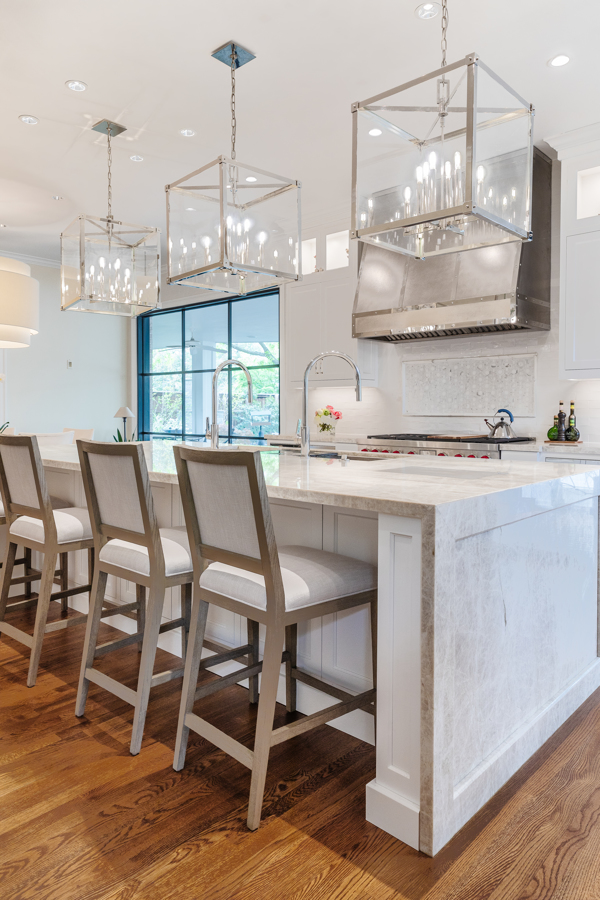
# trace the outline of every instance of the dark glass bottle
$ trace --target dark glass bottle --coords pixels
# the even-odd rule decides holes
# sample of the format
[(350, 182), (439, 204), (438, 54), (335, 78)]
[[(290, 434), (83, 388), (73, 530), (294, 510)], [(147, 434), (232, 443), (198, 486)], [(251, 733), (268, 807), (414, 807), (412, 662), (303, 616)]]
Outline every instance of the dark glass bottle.
[(574, 442), (578, 441), (580, 437), (580, 433), (576, 426), (575, 405), (573, 401), (570, 402), (570, 413), (568, 423), (568, 427), (565, 436), (566, 440)]
[(549, 441), (556, 441), (558, 438), (558, 415), (554, 415), (554, 422), (553, 426), (549, 429), (547, 433), (547, 437)]
[(565, 424), (566, 416), (563, 405), (563, 401), (560, 401), (559, 405), (558, 422), (558, 429), (557, 440), (562, 442), (566, 440), (566, 428)]

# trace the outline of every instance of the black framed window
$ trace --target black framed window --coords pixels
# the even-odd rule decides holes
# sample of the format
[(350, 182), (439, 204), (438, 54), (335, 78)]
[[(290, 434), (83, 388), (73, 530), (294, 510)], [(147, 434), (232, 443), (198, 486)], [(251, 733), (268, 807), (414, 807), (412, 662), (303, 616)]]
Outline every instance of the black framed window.
[(226, 368), (220, 375), (218, 393), (218, 421), (221, 440), (240, 442), (255, 442), (267, 433), (278, 433), (280, 412), (279, 333), (279, 292), (275, 290), (251, 295), (152, 312), (138, 317), (138, 407), (139, 439), (203, 440), (212, 409), (212, 379), (215, 368), (227, 358), (238, 359), (251, 370), (255, 399), (252, 405), (247, 405), (247, 382), (240, 368)]

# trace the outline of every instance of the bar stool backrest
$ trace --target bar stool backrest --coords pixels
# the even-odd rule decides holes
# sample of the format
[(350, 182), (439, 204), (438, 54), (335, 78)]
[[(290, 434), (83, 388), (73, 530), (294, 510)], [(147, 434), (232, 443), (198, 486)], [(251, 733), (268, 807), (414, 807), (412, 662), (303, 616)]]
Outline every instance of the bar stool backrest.
[(219, 562), (262, 575), (265, 579), (268, 617), (281, 617), (285, 611), (284, 594), (276, 543), (260, 454), (247, 451), (198, 450), (176, 445), (174, 450), (181, 496), (189, 539), (196, 581), (208, 561)]
[(158, 573), (164, 575), (164, 559), (158, 526), (155, 515), (151, 490), (145, 458), (141, 445), (130, 443), (107, 443), (77, 440), (77, 446), (94, 540), (97, 554), (110, 538), (114, 538), (148, 547), (150, 565), (158, 567)]
[(8, 436), (0, 433), (0, 489), (7, 521), (10, 526), (20, 515), (41, 519), (44, 525), (45, 538), (56, 542), (56, 527), (36, 436)]

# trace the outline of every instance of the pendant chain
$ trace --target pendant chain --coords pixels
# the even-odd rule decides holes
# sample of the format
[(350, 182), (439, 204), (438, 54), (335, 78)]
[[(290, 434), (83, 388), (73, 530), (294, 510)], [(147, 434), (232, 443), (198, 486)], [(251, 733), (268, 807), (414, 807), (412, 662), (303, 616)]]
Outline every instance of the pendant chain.
[(108, 158), (108, 206), (107, 219), (112, 221), (112, 160), (111, 137), (111, 124), (107, 123), (107, 134), (108, 142), (107, 140)]
[(441, 68), (445, 67), (447, 64), (446, 53), (447, 55), (447, 32), (449, 17), (448, 15), (447, 0), (442, 0), (442, 16), (441, 20), (442, 32), (441, 47), (442, 55)]
[(235, 80), (236, 58), (236, 52), (235, 45), (232, 43), (231, 58), (231, 157), (234, 161), (236, 158), (236, 130), (237, 126), (236, 119), (235, 92)]

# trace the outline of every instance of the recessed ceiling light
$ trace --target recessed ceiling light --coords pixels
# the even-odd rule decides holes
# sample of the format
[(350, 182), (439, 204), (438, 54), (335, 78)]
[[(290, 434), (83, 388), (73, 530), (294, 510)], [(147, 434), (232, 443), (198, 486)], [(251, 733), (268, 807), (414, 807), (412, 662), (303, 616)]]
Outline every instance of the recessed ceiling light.
[(374, 128), (369, 131), (369, 135), (375, 137), (379, 136), (382, 134), (382, 130), (377, 128)]
[(187, 207), (186, 210), (187, 211), (196, 211), (195, 208), (191, 207)]
[(58, 201), (63, 200), (63, 197), (59, 195), (53, 195), (53, 200)]
[(182, 129), (180, 133), (184, 136), (186, 137), (190, 137), (195, 135), (195, 131), (191, 129)]
[(419, 5), (415, 10), (415, 15), (422, 19), (429, 19), (438, 15), (441, 9), (440, 4), (436, 2), (427, 2)]
[(0, 228), (5, 228), (8, 226), (5, 224), (0, 224)]
[(257, 178), (253, 176), (249, 176), (245, 178), (246, 182), (248, 182), (253, 183), (257, 181)]
[(22, 115), (18, 118), (25, 124), (29, 125), (33, 125), (38, 124), (38, 118), (34, 116), (30, 115)]
[(87, 90), (87, 84), (81, 81), (77, 80), (70, 80), (64, 83), (71, 90), (77, 92), (81, 92)]
[(136, 162), (140, 162), (144, 160), (143, 156), (135, 154), (131, 156), (130, 155), (130, 160)]
[(552, 58), (548, 61), (548, 65), (552, 67), (560, 67), (566, 65), (570, 60), (568, 56), (562, 54), (556, 56)]

